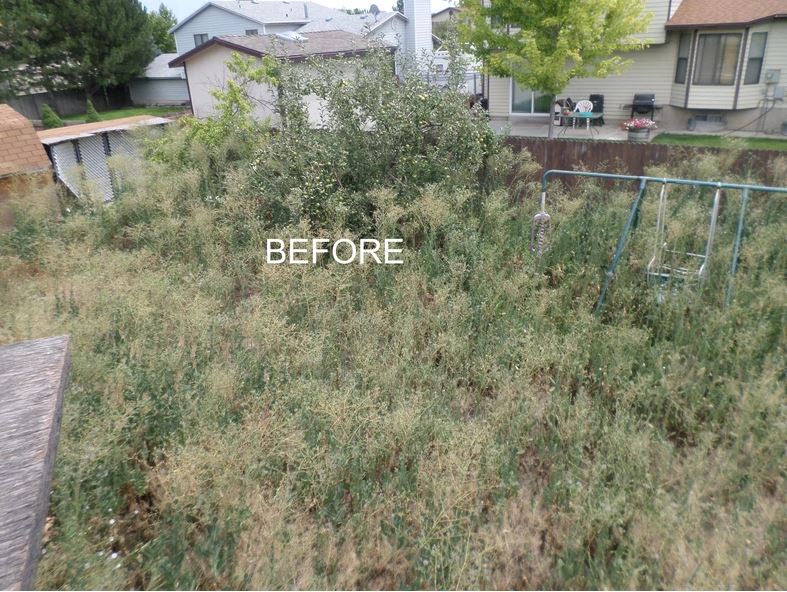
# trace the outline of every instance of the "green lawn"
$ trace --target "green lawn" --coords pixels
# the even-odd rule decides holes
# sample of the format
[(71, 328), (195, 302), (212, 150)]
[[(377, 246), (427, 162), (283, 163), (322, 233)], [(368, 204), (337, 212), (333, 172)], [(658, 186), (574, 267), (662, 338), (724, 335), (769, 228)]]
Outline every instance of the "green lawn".
[[(178, 106), (161, 106), (159, 107), (130, 107), (119, 109), (100, 112), (101, 120), (109, 120), (140, 115), (163, 116), (185, 111), (188, 107)], [(80, 114), (62, 118), (67, 122), (81, 122), (85, 121), (85, 114)]]
[[(732, 138), (729, 136), (711, 135), (700, 135), (676, 133), (661, 133), (652, 140), (652, 143), (659, 144), (716, 147), (725, 147), (729, 145)], [(767, 150), (774, 150), (787, 151), (787, 139), (784, 140), (771, 138), (736, 138), (733, 139), (743, 141), (748, 149)]]

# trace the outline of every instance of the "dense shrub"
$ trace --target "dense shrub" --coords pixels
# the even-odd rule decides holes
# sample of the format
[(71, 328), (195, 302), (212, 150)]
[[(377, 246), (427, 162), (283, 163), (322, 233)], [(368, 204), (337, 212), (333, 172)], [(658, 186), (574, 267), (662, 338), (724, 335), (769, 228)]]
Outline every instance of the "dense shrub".
[[(480, 107), (469, 108), (466, 96), (428, 84), (415, 68), (406, 68), (398, 78), (393, 77), (390, 56), (384, 53), (373, 53), (350, 75), (342, 74), (351, 66), (345, 61), (331, 60), (310, 64), (315, 74), (306, 79), (296, 70), (282, 69), (279, 80), (285, 100), (281, 106), (285, 114), (278, 133), (257, 154), (255, 173), (251, 180), (252, 191), (269, 199), (279, 197), (294, 205), (286, 208), (291, 220), (296, 221), (302, 217), (319, 226), (330, 212), (348, 211), (350, 228), (370, 230), (375, 207), (368, 197), (370, 190), (385, 187), (394, 190), (399, 205), (410, 205), (427, 185), (439, 184), (448, 190), (479, 190), (497, 173), (490, 161), (491, 157), (502, 152), (498, 139), (490, 128)], [(321, 100), (320, 126), (310, 125), (308, 114), (301, 100), (304, 95), (316, 96)]]
[(46, 129), (56, 128), (61, 127), (65, 125), (63, 121), (53, 109), (49, 105), (43, 104), (41, 111), (41, 115), (42, 123)]
[(88, 123), (98, 122), (102, 120), (100, 115), (96, 110), (91, 100), (87, 98), (86, 103), (86, 114), (85, 121)]

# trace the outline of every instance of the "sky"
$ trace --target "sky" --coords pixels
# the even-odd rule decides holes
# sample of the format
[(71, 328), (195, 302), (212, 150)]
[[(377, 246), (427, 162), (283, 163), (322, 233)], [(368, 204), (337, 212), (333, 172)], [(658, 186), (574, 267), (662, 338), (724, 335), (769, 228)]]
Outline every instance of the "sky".
[[(345, 8), (351, 9), (355, 8), (368, 9), (372, 3), (376, 3), (380, 9), (384, 11), (391, 10), (391, 7), (396, 4), (396, 0), (314, 0), (317, 2), (324, 5), (338, 9)], [(179, 21), (180, 21), (206, 3), (209, 0), (163, 0), (164, 4), (174, 12)], [(431, 5), (432, 13), (457, 4), (456, 0), (431, 0)], [(142, 4), (149, 10), (156, 10), (162, 0), (142, 0)]]

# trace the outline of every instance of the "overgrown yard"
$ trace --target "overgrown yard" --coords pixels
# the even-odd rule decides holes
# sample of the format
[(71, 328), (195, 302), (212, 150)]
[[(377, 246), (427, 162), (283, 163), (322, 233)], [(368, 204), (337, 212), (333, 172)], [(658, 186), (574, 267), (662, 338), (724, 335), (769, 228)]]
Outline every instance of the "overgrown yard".
[[(209, 122), (187, 122), (148, 143), (145, 163), (115, 163), (126, 182), (124, 196), (113, 205), (73, 205), (62, 221), (21, 209), (12, 232), (0, 237), (0, 343), (66, 332), (73, 338), (73, 363), (52, 495), (52, 523), (37, 580), (42, 588), (783, 588), (785, 580), (784, 418), (785, 200), (754, 195), (734, 303), (728, 310), (721, 305), (737, 212), (736, 195), (725, 200), (712, 277), (702, 293), (690, 286), (666, 294), (663, 305), (642, 277), (651, 252), (654, 203), (648, 202), (602, 318), (591, 315), (600, 282), (633, 196), (631, 186), (605, 188), (589, 183), (551, 193), (547, 205), (555, 225), (551, 248), (540, 262), (527, 249), (538, 189), (527, 156), (515, 162), (463, 99), (409, 80), (393, 85), (386, 69), (367, 66), (356, 80), (336, 84), (330, 72), (300, 91), (322, 93), (335, 116), (327, 131), (310, 131), (293, 102), (280, 134), (261, 134), (232, 87), (224, 98), (225, 116)], [(404, 238), (404, 265), (266, 265), (265, 239), (294, 236)], [(676, 214), (669, 235), (687, 251), (695, 247), (707, 222), (708, 195), (687, 190), (670, 198)], [(671, 175), (719, 180), (733, 154), (672, 166)], [(361, 133), (359, 123), (373, 112), (376, 130)], [(274, 74), (284, 90), (299, 84), (277, 70)], [(513, 165), (519, 176), (509, 189), (503, 182)]]

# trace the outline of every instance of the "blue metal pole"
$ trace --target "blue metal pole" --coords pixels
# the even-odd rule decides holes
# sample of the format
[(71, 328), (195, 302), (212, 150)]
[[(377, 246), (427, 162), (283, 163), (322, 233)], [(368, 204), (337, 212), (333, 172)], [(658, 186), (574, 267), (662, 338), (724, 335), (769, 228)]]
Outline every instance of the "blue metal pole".
[(597, 316), (603, 308), (609, 285), (614, 274), (630, 234), (646, 189), (647, 183), (652, 182), (699, 187), (708, 187), (741, 190), (742, 194), (741, 212), (739, 217), (733, 256), (730, 269), (730, 276), (725, 297), (725, 306), (728, 306), (732, 299), (734, 277), (737, 271), (738, 259), (745, 220), (745, 213), (750, 191), (787, 194), (787, 187), (772, 187), (766, 186), (670, 178), (599, 173), (551, 169), (544, 172), (542, 178), (542, 196), (546, 193), (549, 177), (554, 176), (565, 176), (594, 178), (629, 181), (639, 181), (640, 185), (639, 191), (632, 205), (628, 220), (620, 237), (611, 263), (606, 274), (605, 280), (594, 312)]
[(608, 179), (637, 181), (644, 180), (651, 182), (667, 183), (671, 184), (703, 187), (707, 187), (743, 190), (747, 188), (751, 191), (757, 191), (771, 193), (783, 193), (787, 194), (787, 187), (774, 187), (755, 185), (713, 182), (683, 179), (658, 177), (626, 175), (577, 171), (572, 171), (552, 169), (545, 172), (542, 177), (542, 190), (545, 190), (548, 182), (548, 178), (555, 175), (564, 176), (573, 176)]
[(744, 188), (741, 197), (741, 207), (738, 222), (730, 269), (730, 274), (728, 279), (724, 306), (727, 307), (730, 305), (732, 299), (734, 287), (734, 281), (737, 270), (740, 248), (742, 242), (745, 217), (747, 205), (749, 197), (749, 188)]
[[(640, 180), (639, 190), (630, 210), (629, 216), (623, 231), (619, 238), (616, 249), (609, 267), (607, 271), (602, 289), (594, 311), (594, 315), (598, 316), (603, 308), (609, 285), (618, 265), (639, 210), (639, 208), (647, 187), (648, 179), (643, 176)], [(632, 177), (633, 180), (638, 177)]]

